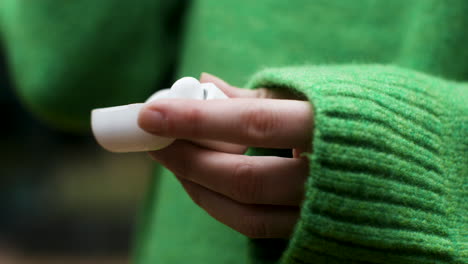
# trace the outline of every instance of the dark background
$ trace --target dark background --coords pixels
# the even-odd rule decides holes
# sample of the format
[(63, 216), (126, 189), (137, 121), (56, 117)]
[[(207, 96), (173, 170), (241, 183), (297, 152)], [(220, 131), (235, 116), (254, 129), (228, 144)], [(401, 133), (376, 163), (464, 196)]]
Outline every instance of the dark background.
[(0, 264), (35, 263), (100, 263), (127, 263), (133, 238), (134, 228), (145, 191), (145, 186), (151, 171), (151, 162), (145, 154), (112, 154), (102, 150), (90, 135), (70, 135), (47, 127), (35, 119), (21, 104), (16, 96), (13, 84), (8, 76), (7, 62), (4, 55), (0, 53), (0, 111), (2, 118), (0, 133), (0, 214)]

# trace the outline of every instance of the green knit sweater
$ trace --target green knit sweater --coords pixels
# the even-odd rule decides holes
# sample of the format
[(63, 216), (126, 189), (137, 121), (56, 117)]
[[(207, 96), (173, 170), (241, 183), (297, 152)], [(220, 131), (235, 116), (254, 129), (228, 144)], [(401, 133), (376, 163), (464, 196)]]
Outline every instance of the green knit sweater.
[[(468, 263), (468, 15), (468, 2), (464, 0), (403, 0), (383, 1), (371, 0), (351, 1), (195, 0), (188, 5), (181, 1), (78, 0), (74, 1), (38, 0), (1, 0), (0, 5), (0, 30), (20, 98), (37, 116), (54, 125), (67, 129), (87, 128), (91, 108), (142, 101), (156, 87), (166, 87), (171, 83), (162, 79), (175, 67), (177, 78), (188, 75), (197, 76), (202, 71), (213, 73), (236, 85), (254, 88), (288, 89), (305, 95), (314, 107), (315, 119), (309, 175), (300, 219), (290, 240), (250, 240), (214, 220), (192, 203), (175, 178), (165, 169), (157, 168), (144, 208), (135, 253), (136, 263), (422, 263)], [(277, 155), (273, 150), (253, 150), (252, 154)]]

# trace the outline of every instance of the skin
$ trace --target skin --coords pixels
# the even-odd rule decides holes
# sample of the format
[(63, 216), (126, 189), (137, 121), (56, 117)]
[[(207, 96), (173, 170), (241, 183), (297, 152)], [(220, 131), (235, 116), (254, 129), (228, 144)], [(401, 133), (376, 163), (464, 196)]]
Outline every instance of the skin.
[[(200, 78), (201, 82), (212, 82), (232, 99), (226, 100), (214, 100), (204, 101), (180, 99), (167, 99), (155, 101), (147, 105), (140, 113), (138, 122), (141, 128), (156, 135), (178, 138), (173, 144), (162, 150), (150, 152), (151, 157), (174, 173), (194, 202), (219, 221), (251, 238), (285, 238), (289, 237), (299, 217), (300, 205), (304, 195), (304, 183), (309, 173), (307, 160), (299, 154), (310, 149), (313, 126), (313, 114), (311, 104), (286, 93), (281, 94), (267, 89), (248, 90), (234, 87), (214, 76), (205, 73)], [(293, 158), (250, 156), (243, 155), (248, 146), (270, 148), (288, 148), (293, 150)]]

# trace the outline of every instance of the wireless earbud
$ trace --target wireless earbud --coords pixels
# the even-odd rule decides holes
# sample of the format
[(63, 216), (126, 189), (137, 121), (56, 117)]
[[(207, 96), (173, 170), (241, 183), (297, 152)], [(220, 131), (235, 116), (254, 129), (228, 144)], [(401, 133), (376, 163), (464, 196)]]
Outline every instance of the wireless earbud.
[(170, 89), (166, 89), (158, 91), (148, 98), (146, 102), (120, 106), (105, 108), (94, 109), (91, 114), (91, 125), (94, 136), (99, 144), (108, 151), (115, 152), (136, 152), (158, 150), (168, 146), (176, 139), (157, 136), (149, 133), (145, 131), (138, 126), (138, 117), (139, 113), (145, 104), (152, 101), (165, 98), (181, 98), (202, 100), (219, 99), (227, 99), (228, 97), (217, 87), (211, 83), (205, 83), (201, 84), (197, 79), (190, 77), (184, 77), (175, 82)]

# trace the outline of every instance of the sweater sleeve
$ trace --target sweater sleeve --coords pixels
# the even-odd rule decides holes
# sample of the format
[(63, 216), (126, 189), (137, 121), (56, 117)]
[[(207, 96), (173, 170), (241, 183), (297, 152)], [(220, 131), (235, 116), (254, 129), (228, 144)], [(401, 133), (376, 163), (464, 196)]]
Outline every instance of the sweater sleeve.
[(282, 259), (282, 263), (468, 263), (467, 177), (468, 169), (468, 85), (451, 82), (412, 71), (395, 67), (374, 65), (352, 65), (345, 66), (304, 67), (267, 69), (255, 75), (249, 86), (288, 89), (305, 95), (314, 107), (315, 125), (311, 153), (306, 155), (310, 162), (310, 174), (305, 186), (306, 196), (301, 209), (301, 216)]
[(169, 23), (178, 10), (178, 1), (165, 1), (143, 0), (137, 2), (122, 0), (83, 0), (67, 1), (45, 0), (1, 0), (0, 5), (0, 37), (5, 48), (16, 91), (24, 105), (37, 116), (53, 126), (70, 130), (82, 130), (88, 128), (90, 110), (94, 108), (138, 102), (144, 100), (152, 91), (170, 68), (175, 53), (174, 46), (177, 29)]

